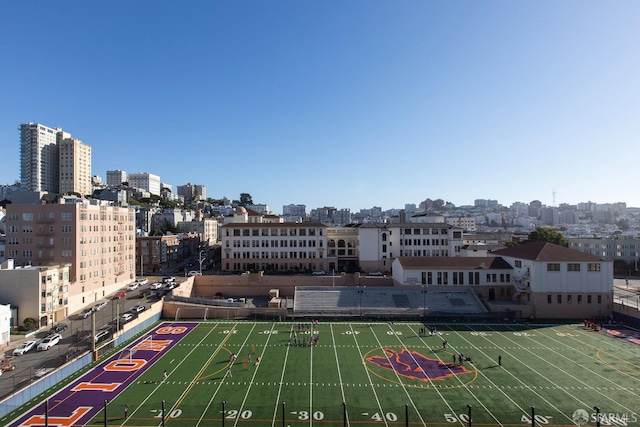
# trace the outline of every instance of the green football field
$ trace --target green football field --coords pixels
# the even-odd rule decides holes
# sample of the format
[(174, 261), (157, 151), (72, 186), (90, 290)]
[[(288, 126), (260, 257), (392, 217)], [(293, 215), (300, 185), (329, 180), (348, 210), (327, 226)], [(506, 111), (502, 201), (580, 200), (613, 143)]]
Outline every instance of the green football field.
[[(640, 346), (588, 329), (581, 324), (531, 327), (517, 325), (438, 324), (436, 334), (420, 333), (424, 325), (417, 323), (284, 323), (264, 323), (207, 321), (201, 323), (158, 360), (108, 406), (108, 425), (131, 426), (158, 426), (164, 423), (169, 426), (390, 426), (394, 425), (431, 426), (527, 426), (534, 414), (535, 425), (596, 425), (596, 411), (600, 412), (600, 425), (640, 425)], [(103, 425), (103, 415), (99, 413), (89, 425)], [(128, 407), (128, 418), (124, 419), (123, 410), (125, 403)], [(230, 364), (231, 354), (237, 355), (236, 363)], [(459, 353), (469, 360), (459, 362)], [(311, 337), (317, 337), (317, 343), (311, 344)]]

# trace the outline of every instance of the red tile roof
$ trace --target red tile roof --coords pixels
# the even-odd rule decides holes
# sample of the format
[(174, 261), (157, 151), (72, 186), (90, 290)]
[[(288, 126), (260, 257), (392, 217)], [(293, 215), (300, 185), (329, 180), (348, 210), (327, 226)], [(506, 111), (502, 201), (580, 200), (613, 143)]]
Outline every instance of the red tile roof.
[(603, 261), (608, 259), (585, 253), (562, 246), (542, 241), (528, 243), (505, 249), (492, 252), (494, 255), (538, 261), (547, 262), (551, 261), (562, 262), (576, 262)]

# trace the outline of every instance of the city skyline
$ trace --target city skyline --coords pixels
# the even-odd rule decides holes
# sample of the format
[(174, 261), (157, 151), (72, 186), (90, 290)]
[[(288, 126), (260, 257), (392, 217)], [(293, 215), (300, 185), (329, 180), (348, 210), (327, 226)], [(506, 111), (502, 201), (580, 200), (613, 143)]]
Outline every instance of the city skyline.
[(276, 213), (288, 204), (304, 204), (310, 209), (327, 206), (357, 211), (379, 205), (384, 211), (439, 198), (459, 205), (472, 205), (475, 199), (497, 200), (501, 205), (539, 200), (546, 205), (561, 204), (626, 202), (629, 207), (640, 207), (640, 197), (631, 191), (635, 158), (640, 154), (638, 112), (640, 54), (634, 44), (639, 32), (635, 21), (640, 4), (629, 1), (502, 3), (485, 2), (427, 3), (352, 2), (344, 4), (302, 4), (285, 2), (230, 4), (193, 1), (187, 6), (165, 1), (132, 3), (117, 1), (107, 4), (39, 4), (39, 14), (31, 14), (28, 2), (3, 5), (6, 16), (31, 16), (28, 25), (15, 18), (1, 28), (5, 58), (0, 120), (3, 161), (0, 184), (20, 180), (19, 125), (28, 121), (61, 128), (92, 148), (92, 174), (106, 179), (106, 170), (153, 173), (174, 187), (190, 183), (206, 186), (208, 197), (237, 199), (244, 191)]

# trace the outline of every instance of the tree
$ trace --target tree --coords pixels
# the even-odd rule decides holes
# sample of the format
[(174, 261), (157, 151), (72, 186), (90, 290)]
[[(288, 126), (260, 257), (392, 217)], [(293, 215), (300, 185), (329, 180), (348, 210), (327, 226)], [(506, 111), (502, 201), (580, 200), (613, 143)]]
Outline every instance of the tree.
[(568, 242), (562, 233), (558, 232), (554, 228), (550, 227), (539, 227), (535, 230), (528, 234), (528, 239), (522, 243), (529, 243), (539, 241), (543, 241), (555, 244), (562, 246), (568, 247)]
[(240, 196), (240, 205), (243, 206), (249, 205), (253, 205), (253, 203), (251, 195), (248, 193), (241, 193)]
[(23, 324), (26, 329), (29, 330), (37, 329), (37, 323), (35, 319), (31, 318), (26, 318), (25, 320), (24, 318)]
[(627, 219), (623, 218), (619, 220), (618, 220), (616, 224), (619, 229), (623, 231), (627, 231), (629, 228), (629, 224)]

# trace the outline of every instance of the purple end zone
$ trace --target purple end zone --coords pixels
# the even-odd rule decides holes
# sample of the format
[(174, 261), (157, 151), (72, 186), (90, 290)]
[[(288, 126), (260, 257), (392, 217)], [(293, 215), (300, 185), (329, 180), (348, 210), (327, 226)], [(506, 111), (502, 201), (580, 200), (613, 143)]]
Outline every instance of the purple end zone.
[(604, 325), (601, 331), (606, 334), (617, 338), (622, 339), (637, 345), (640, 345), (640, 331), (623, 325)]
[[(39, 427), (47, 424), (51, 427), (83, 426), (93, 418), (103, 409), (105, 400), (111, 401), (115, 398), (146, 371), (151, 365), (197, 326), (197, 323), (163, 323), (147, 333), (142, 337), (125, 348), (118, 350), (116, 354), (106, 360), (72, 383), (49, 398), (48, 422), (45, 422), (45, 402), (40, 404), (30, 411), (10, 423), (9, 426)], [(130, 349), (137, 348), (129, 362), (129, 354), (125, 349)]]

